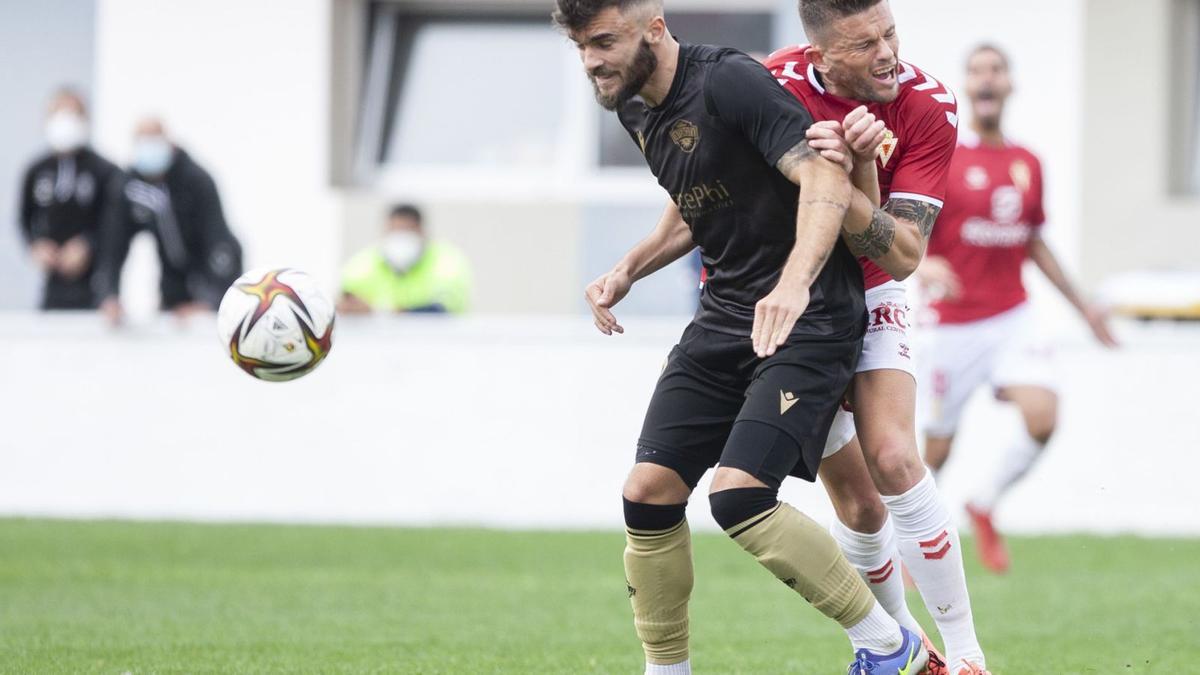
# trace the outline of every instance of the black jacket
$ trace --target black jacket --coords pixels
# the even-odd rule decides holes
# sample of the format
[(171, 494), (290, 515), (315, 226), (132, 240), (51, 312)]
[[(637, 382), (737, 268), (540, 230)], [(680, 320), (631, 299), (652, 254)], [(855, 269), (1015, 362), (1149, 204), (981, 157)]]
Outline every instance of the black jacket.
[(39, 238), (46, 238), (60, 244), (80, 234), (88, 238), (94, 252), (98, 240), (99, 222), (111, 182), (121, 176), (121, 170), (88, 147), (67, 155), (48, 154), (38, 158), (27, 170), (23, 179), (18, 224), (27, 243)]
[(133, 171), (124, 181), (113, 185), (101, 223), (102, 238), (96, 280), (98, 297), (102, 299), (117, 295), (121, 271), (133, 237), (142, 230), (155, 236), (162, 272), (160, 284), (163, 308), (168, 309), (190, 301), (206, 302), (215, 308), (229, 285), (242, 273), (242, 257), (240, 244), (226, 224), (215, 184), (211, 176), (184, 151), (177, 148), (170, 166), (163, 177), (154, 181)]

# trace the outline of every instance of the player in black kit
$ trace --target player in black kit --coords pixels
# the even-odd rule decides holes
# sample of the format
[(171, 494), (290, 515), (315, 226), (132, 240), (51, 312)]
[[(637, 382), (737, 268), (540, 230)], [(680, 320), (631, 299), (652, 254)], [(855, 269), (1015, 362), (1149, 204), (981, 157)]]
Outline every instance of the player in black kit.
[(871, 670), (873, 675), (920, 672), (927, 658), (919, 637), (900, 627), (880, 606), (824, 528), (777, 498), (778, 487), (789, 474), (813, 481), (831, 421), (852, 377), (865, 328), (863, 279), (855, 258), (838, 238), (851, 194), (844, 166), (814, 153), (805, 137), (813, 118), (758, 62), (733, 49), (677, 43), (665, 27), (661, 0), (558, 0), (554, 20), (577, 46), (601, 106), (615, 111), (671, 200), (653, 233), (586, 289), (597, 327), (605, 334), (624, 332), (610, 310), (636, 282), (699, 246), (708, 275), (698, 312), (672, 352), (651, 400), (624, 495), (627, 541), (625, 567), (637, 631), (645, 649), (647, 674), (689, 674), (687, 606), (693, 581), (686, 501), (702, 475), (719, 462), (709, 495), (713, 516), (731, 537), (777, 577), (846, 629), (857, 655), (850, 673)]

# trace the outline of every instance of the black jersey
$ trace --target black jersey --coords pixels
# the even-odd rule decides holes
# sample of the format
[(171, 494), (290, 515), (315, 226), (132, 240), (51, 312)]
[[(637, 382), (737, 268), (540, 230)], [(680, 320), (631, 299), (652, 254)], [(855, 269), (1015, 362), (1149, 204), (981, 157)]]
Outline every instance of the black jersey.
[[(774, 166), (787, 151), (804, 141), (813, 118), (798, 100), (777, 83), (765, 67), (743, 53), (728, 48), (682, 44), (670, 92), (658, 107), (650, 107), (636, 97), (618, 111), (622, 125), (639, 145), (653, 174), (678, 206), (699, 247), (708, 276), (695, 322), (703, 328), (729, 334), (750, 336), (756, 303), (773, 290), (795, 242), (799, 189)], [(856, 337), (861, 333), (865, 314), (863, 282), (860, 266), (840, 239), (830, 258), (810, 288), (811, 301), (791, 336)]]

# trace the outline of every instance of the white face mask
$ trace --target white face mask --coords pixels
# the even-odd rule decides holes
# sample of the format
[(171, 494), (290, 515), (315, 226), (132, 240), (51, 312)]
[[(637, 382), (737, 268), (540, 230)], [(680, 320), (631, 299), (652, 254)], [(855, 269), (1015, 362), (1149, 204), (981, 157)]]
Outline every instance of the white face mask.
[(160, 176), (166, 173), (173, 159), (174, 149), (166, 139), (160, 136), (142, 136), (135, 139), (134, 147), (133, 168), (144, 176)]
[(69, 153), (79, 149), (86, 144), (88, 137), (87, 123), (78, 113), (68, 110), (59, 110), (51, 115), (47, 120), (44, 129), (47, 142), (53, 151), (57, 153)]
[(403, 272), (408, 270), (416, 264), (422, 255), (424, 244), (423, 237), (415, 232), (406, 230), (389, 232), (385, 235), (381, 247), (383, 256), (389, 265), (398, 272)]

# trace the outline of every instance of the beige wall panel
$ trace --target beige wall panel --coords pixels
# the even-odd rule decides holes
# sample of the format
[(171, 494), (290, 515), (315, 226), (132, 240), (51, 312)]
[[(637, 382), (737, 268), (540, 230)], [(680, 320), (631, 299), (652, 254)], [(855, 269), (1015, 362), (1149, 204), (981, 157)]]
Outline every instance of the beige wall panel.
[(1085, 88), (1083, 161), (1083, 275), (1092, 284), (1119, 272), (1137, 269), (1195, 266), (1196, 251), (1200, 246), (1200, 199), (1169, 196), (1168, 172), (1171, 137), (1170, 114), (1172, 71), (1170, 60), (1171, 0), (1089, 0), (1085, 17)]
[[(433, 236), (451, 242), (460, 248), (471, 261), (475, 283), (472, 312), (518, 314), (538, 313), (561, 314), (577, 312), (579, 303), (581, 227), (578, 206), (564, 203), (507, 203), (428, 201), (418, 203)], [(368, 192), (348, 192), (343, 195), (343, 216), (344, 230), (342, 260), (378, 239), (391, 201)]]

